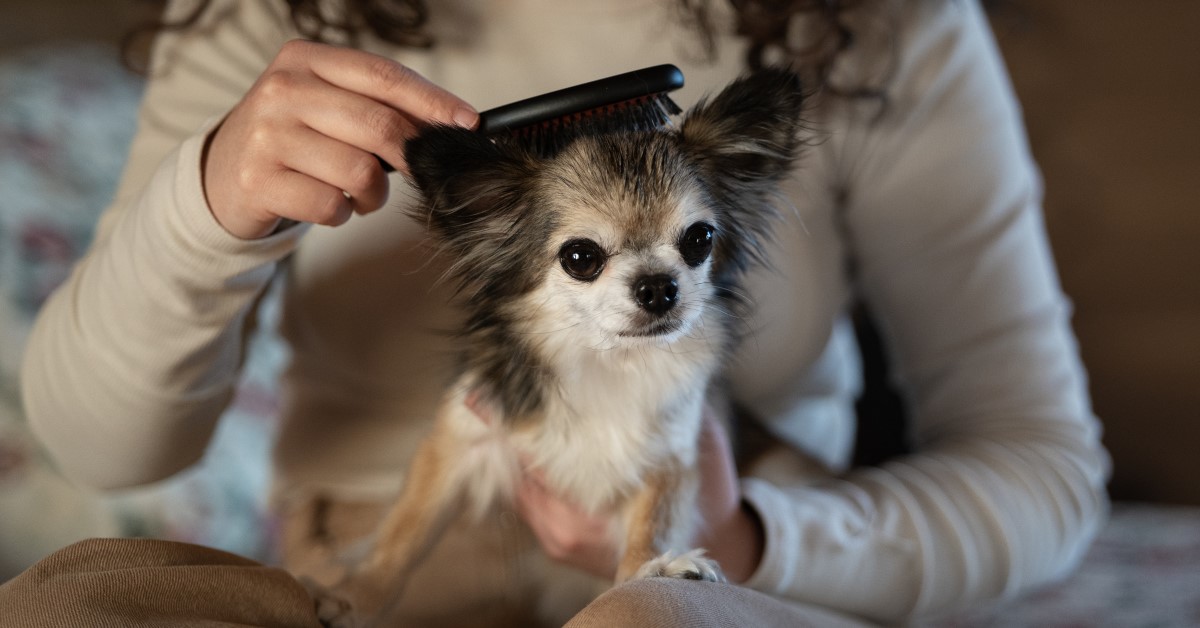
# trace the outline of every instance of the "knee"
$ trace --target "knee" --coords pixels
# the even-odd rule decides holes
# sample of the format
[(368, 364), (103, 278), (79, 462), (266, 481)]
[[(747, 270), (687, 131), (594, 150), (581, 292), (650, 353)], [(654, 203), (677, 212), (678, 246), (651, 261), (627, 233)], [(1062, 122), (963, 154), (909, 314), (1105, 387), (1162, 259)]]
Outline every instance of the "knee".
[(590, 604), (567, 624), (565, 628), (657, 626), (682, 626), (697, 627), (721, 625), (712, 621), (716, 615), (712, 611), (715, 600), (729, 585), (671, 578), (646, 578), (626, 582), (609, 590)]

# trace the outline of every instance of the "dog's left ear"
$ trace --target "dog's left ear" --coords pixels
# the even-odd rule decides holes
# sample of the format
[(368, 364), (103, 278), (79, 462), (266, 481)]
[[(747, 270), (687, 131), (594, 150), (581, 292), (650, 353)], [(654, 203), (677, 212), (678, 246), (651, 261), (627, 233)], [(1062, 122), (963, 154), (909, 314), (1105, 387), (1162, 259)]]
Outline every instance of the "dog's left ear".
[(756, 182), (764, 182), (770, 188), (787, 174), (799, 150), (804, 91), (799, 77), (792, 71), (781, 68), (767, 68), (739, 78), (710, 100), (703, 100), (688, 112), (680, 128), (680, 136), (686, 149), (700, 165), (707, 176), (742, 193)]
[(709, 101), (701, 101), (688, 114), (678, 130), (683, 151), (697, 164), (701, 178), (706, 182), (718, 215), (719, 229), (734, 237), (719, 237), (714, 252), (716, 283), (723, 283), (745, 269), (752, 262), (762, 262), (762, 239), (769, 237), (777, 213), (775, 202), (779, 182), (787, 176), (800, 150), (804, 92), (799, 76), (788, 70), (769, 67), (738, 79)]
[(510, 227), (521, 209), (519, 183), (527, 179), (532, 166), (524, 153), (496, 143), (476, 132), (463, 128), (436, 124), (425, 127), (405, 144), (410, 179), (422, 196), (423, 204), (411, 210), (412, 215), (435, 232), (448, 247), (461, 251), (474, 245), (482, 232), (503, 232)]

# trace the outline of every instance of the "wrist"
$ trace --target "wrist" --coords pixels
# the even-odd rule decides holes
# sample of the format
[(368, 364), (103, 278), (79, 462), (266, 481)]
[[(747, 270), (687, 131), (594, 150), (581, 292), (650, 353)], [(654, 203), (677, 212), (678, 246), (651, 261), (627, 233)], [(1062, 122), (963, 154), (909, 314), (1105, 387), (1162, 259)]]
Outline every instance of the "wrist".
[(711, 541), (708, 550), (709, 555), (720, 564), (723, 572), (731, 582), (738, 583), (746, 581), (755, 573), (762, 558), (765, 546), (765, 529), (757, 512), (743, 499), (738, 506), (726, 520), (724, 524), (710, 532)]

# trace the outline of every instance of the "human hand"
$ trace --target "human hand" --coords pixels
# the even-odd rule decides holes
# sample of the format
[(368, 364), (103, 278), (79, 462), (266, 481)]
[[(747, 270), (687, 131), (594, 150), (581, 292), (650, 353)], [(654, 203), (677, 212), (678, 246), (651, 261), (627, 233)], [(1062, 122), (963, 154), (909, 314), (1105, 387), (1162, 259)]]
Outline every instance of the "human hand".
[[(742, 582), (751, 576), (761, 560), (764, 544), (764, 532), (756, 514), (742, 502), (739, 483), (727, 434), (710, 410), (706, 412), (699, 441), (700, 487), (697, 505), (700, 524), (691, 546), (705, 548), (709, 556), (718, 562), (729, 581)], [(527, 470), (518, 488), (516, 502), (518, 513), (528, 524), (544, 550), (551, 558), (604, 578), (615, 578), (620, 552), (610, 533), (616, 513), (589, 513), (548, 489), (541, 473), (536, 470)]]
[(345, 223), (353, 213), (368, 213), (381, 207), (388, 197), (388, 179), (376, 156), (404, 171), (404, 143), (422, 123), (437, 122), (474, 128), (479, 116), (469, 104), (393, 60), (352, 49), (299, 40), (287, 43), (241, 101), (235, 106), (210, 138), (203, 160), (203, 181), (206, 198), (214, 217), (228, 233), (247, 240), (270, 235), (282, 218), (335, 226)]
[(739, 583), (749, 579), (760, 563), (765, 545), (765, 531), (757, 513), (742, 498), (739, 480), (727, 432), (711, 410), (707, 409), (699, 441), (700, 487), (698, 502), (702, 523), (692, 546), (705, 548), (709, 557), (717, 561), (728, 581)]
[(544, 474), (539, 470), (526, 467), (516, 493), (516, 506), (518, 514), (530, 527), (546, 555), (558, 562), (570, 565), (585, 572), (602, 578), (611, 579), (616, 576), (619, 558), (619, 546), (614, 542), (613, 533), (617, 515), (612, 512), (590, 513), (556, 494), (546, 485)]

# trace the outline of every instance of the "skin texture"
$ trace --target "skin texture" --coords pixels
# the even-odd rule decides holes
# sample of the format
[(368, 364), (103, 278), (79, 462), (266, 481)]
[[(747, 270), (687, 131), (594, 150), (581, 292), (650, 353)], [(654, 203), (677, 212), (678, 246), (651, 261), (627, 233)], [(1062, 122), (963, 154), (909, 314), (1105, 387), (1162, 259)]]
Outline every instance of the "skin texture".
[(253, 86), (212, 135), (205, 154), (203, 179), (206, 197), (214, 217), (230, 234), (246, 240), (267, 236), (285, 219), (335, 226), (347, 222), (353, 213), (366, 214), (381, 207), (389, 195), (387, 175), (375, 155), (404, 171), (404, 141), (415, 134), (418, 123), (436, 122), (474, 128), (479, 116), (470, 105), (395, 61), (356, 50), (300, 40), (287, 43)]

